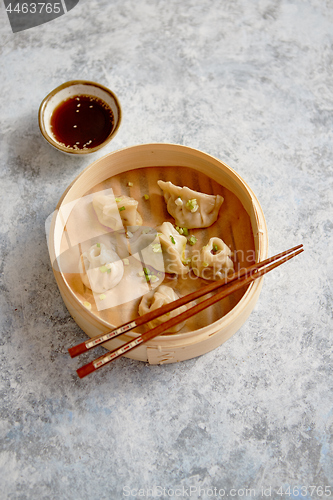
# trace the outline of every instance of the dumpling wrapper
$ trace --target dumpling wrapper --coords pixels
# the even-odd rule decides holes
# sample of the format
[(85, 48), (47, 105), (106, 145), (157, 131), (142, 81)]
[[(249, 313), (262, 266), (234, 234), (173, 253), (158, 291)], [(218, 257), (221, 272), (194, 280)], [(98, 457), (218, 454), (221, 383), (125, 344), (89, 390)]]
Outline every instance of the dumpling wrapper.
[(155, 229), (147, 227), (141, 226), (128, 240), (129, 253), (142, 262), (143, 266), (149, 269), (150, 268), (164, 275), (165, 269), (162, 249), (159, 238)]
[[(97, 238), (103, 235), (110, 235), (113, 231), (109, 228), (96, 222), (96, 213), (93, 207), (94, 194), (88, 194), (61, 206), (56, 219), (57, 231), (61, 229), (64, 234), (62, 240), (62, 251), (79, 244), (87, 241), (96, 237)], [(123, 225), (120, 215), (117, 215), (118, 221), (117, 227), (124, 231)], [(112, 193), (112, 189), (108, 189), (104, 193)], [(64, 246), (65, 242), (68, 244)]]
[(115, 252), (109, 249), (102, 243), (90, 246), (90, 249), (82, 254), (79, 261), (79, 271), (84, 284), (95, 293), (103, 293), (115, 287), (121, 280), (124, 273), (123, 262)]
[(178, 232), (170, 222), (164, 222), (158, 229), (158, 236), (164, 260), (164, 268), (166, 273), (184, 275), (189, 272), (189, 268), (186, 264), (186, 257), (185, 253), (187, 238), (179, 234)]
[(124, 226), (138, 226), (142, 225), (142, 216), (137, 212), (138, 201), (132, 198), (122, 195), (118, 197), (111, 194), (107, 195), (99, 193), (93, 197), (93, 206), (100, 223), (116, 231), (120, 229)]
[(218, 219), (219, 210), (224, 200), (223, 196), (217, 195), (210, 195), (191, 190), (190, 188), (177, 186), (168, 181), (159, 180), (157, 183), (162, 190), (169, 214), (174, 217), (176, 225), (180, 227), (185, 227), (189, 229), (196, 228), (202, 228), (211, 226)]
[[(175, 291), (171, 287), (164, 285), (160, 285), (154, 292), (150, 292), (142, 297), (142, 299), (139, 305), (139, 315), (143, 315), (149, 312), (157, 309), (178, 299), (179, 297)], [(151, 329), (163, 323), (187, 310), (188, 306), (184, 305), (148, 323), (148, 327)], [(177, 332), (184, 326), (185, 322), (184, 321), (167, 330), (169, 332), (173, 333)]]
[(127, 258), (123, 259), (124, 269), (124, 274), (120, 282), (113, 288), (101, 294), (102, 295), (93, 293), (97, 310), (100, 311), (112, 308), (117, 308), (117, 315), (123, 319), (119, 324), (123, 322), (127, 322), (131, 316), (133, 305), (132, 306), (133, 301), (141, 300), (143, 295), (156, 288), (163, 282), (164, 275), (159, 276), (155, 275), (148, 283), (144, 271), (145, 265), (135, 256), (130, 256)]
[(123, 195), (117, 196), (115, 198), (121, 218), (125, 226), (133, 226), (133, 227), (142, 225), (143, 221), (141, 216), (137, 210), (138, 205), (138, 201), (133, 198)]
[(161, 273), (177, 274), (184, 275), (189, 272), (189, 267), (185, 264), (186, 260), (185, 250), (187, 240), (185, 236), (180, 235), (170, 222), (164, 222), (161, 226), (156, 229), (145, 228), (141, 228), (128, 240), (129, 244), (130, 253), (140, 260), (146, 267), (152, 268)]
[(127, 234), (128, 238), (128, 243), (129, 253), (132, 255), (136, 253), (141, 252), (152, 244), (156, 241), (157, 231), (153, 228), (145, 226), (140, 226), (133, 229), (132, 227), (128, 228), (130, 230), (130, 234)]
[(229, 247), (224, 243), (222, 239), (214, 237), (209, 240), (208, 244), (201, 248), (201, 250), (195, 254), (192, 254), (191, 266), (195, 274), (203, 279), (214, 280), (222, 279), (228, 276), (228, 274), (234, 271), (233, 263), (230, 257), (232, 253)]

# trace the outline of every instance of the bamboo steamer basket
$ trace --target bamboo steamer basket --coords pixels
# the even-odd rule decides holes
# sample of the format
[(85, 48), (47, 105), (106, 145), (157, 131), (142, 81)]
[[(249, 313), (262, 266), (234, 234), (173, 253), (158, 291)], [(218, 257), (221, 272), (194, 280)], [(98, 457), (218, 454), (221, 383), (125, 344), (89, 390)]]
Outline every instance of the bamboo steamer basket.
[[(104, 183), (109, 181), (115, 190), (130, 179), (135, 179), (134, 185), (137, 189), (135, 199), (154, 189), (157, 179), (163, 177), (178, 185), (186, 185), (199, 179), (200, 189), (195, 185), (189, 187), (210, 194), (209, 190), (221, 191), (226, 198), (221, 210), (226, 202), (230, 219), (223, 223), (223, 239), (230, 246), (243, 247), (243, 256), (245, 251), (253, 253), (253, 262), (266, 259), (268, 251), (268, 242), (267, 229), (263, 212), (256, 197), (250, 188), (236, 172), (220, 160), (196, 149), (174, 144), (145, 144), (130, 147), (110, 153), (94, 162), (80, 173), (63, 194), (50, 221), (48, 242), (51, 261), (56, 281), (65, 304), (73, 318), (83, 331), (90, 337), (105, 333), (128, 320), (119, 313), (122, 307), (114, 308), (113, 314), (100, 314), (93, 310), (88, 310), (83, 304), (85, 292), (75, 290), (80, 288), (77, 277), (68, 277), (58, 264), (68, 220), (77, 200)], [(201, 321), (194, 318), (187, 330), (172, 334), (166, 333), (138, 347), (124, 356), (153, 364), (173, 363), (193, 358), (209, 352), (219, 346), (232, 336), (244, 323), (253, 309), (259, 297), (263, 282), (263, 277), (253, 282), (227, 302), (227, 306)], [(112, 350), (133, 339), (143, 331), (139, 329), (122, 335), (102, 345), (107, 349)], [(150, 207), (151, 214), (161, 217), (167, 217), (164, 199), (158, 187), (159, 195), (151, 195), (152, 200), (160, 199), (161, 209), (154, 201)], [(137, 300), (131, 313), (132, 318), (137, 317)], [(142, 202), (142, 209), (145, 213), (149, 204)], [(196, 286), (202, 286), (208, 282), (200, 279)], [(193, 291), (185, 287), (186, 293)]]

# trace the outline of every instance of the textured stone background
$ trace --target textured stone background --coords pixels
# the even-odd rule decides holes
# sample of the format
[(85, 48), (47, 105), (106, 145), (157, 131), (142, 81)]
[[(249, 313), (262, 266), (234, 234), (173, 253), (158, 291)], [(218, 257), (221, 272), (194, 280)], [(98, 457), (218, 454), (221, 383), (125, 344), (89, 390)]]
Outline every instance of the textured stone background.
[[(3, 5), (0, 1), (0, 96), (1, 330), (1, 424), (0, 485), (3, 499), (105, 499), (136, 498), (155, 487), (155, 498), (185, 498), (191, 486), (192, 498), (214, 498), (211, 488), (224, 489), (230, 497), (237, 489), (254, 488), (256, 498), (262, 498), (261, 489), (272, 487), (271, 499), (297, 497), (277, 494), (278, 487), (333, 486), (332, 420), (332, 214), (333, 3), (329, 0), (182, 0), (82, 0), (71, 12), (47, 24), (13, 35)], [(83, 362), (69, 359), (67, 348), (85, 338), (64, 307), (52, 274), (46, 244), (44, 223), (66, 187), (84, 167), (103, 154), (127, 146), (149, 142), (172, 142), (198, 148), (225, 161), (241, 175), (257, 195), (267, 219), (271, 255), (303, 241), (306, 252), (267, 277), (258, 304), (246, 324), (228, 342), (205, 356), (175, 365), (152, 366), (124, 358), (80, 382), (74, 370)], [(95, 80), (112, 88), (120, 98), (124, 113), (122, 127), (113, 142), (96, 157), (72, 158), (53, 150), (40, 135), (36, 114), (42, 98), (61, 82), (77, 78)], [(333, 498), (328, 494), (303, 489), (303, 498)], [(242, 498), (242, 489), (233, 497)]]

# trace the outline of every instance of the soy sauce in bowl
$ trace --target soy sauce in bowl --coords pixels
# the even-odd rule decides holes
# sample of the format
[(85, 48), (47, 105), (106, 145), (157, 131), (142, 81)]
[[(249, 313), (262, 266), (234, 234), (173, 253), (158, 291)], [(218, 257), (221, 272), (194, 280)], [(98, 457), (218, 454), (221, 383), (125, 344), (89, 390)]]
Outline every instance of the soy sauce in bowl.
[(96, 147), (103, 143), (110, 134), (114, 126), (114, 117), (111, 108), (102, 100), (97, 97), (85, 95), (76, 95), (61, 102), (54, 110), (52, 114), (50, 124), (52, 132), (56, 140), (67, 148), (77, 149), (91, 149)]
[(108, 144), (115, 137), (121, 124), (122, 112), (119, 100), (112, 90), (96, 82), (81, 80), (73, 80), (64, 83), (51, 91), (41, 102), (38, 113), (38, 120), (41, 133), (48, 143), (63, 153), (75, 155), (83, 155), (97, 152)]

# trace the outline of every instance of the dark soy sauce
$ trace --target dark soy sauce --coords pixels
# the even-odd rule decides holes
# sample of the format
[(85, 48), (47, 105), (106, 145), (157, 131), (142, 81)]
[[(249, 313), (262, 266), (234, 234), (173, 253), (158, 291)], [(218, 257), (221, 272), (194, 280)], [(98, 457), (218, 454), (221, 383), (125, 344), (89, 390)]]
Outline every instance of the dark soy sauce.
[(69, 148), (76, 149), (91, 149), (101, 144), (109, 135), (113, 129), (114, 121), (114, 117), (111, 109), (105, 102), (98, 98), (92, 96), (82, 95), (78, 95), (61, 102), (55, 109), (51, 117), (51, 124), (53, 135), (58, 142)]

